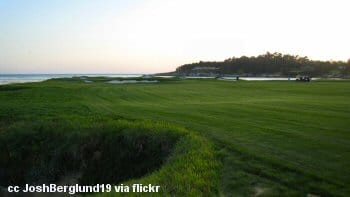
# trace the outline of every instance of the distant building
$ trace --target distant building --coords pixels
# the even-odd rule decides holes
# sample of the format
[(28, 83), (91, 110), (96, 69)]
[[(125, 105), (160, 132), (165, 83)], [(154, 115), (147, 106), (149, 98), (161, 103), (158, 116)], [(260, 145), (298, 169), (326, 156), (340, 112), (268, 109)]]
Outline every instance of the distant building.
[(214, 67), (195, 67), (191, 70), (195, 70), (193, 71), (198, 70), (216, 70), (220, 68)]

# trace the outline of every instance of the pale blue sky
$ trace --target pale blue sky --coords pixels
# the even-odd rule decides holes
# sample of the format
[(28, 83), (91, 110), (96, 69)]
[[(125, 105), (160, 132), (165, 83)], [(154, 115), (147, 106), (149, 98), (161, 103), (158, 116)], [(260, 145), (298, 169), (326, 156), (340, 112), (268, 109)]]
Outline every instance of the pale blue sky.
[(350, 28), (348, 22), (350, 16), (348, 0), (283, 0), (157, 0), (32, 0), (0, 0), (0, 73), (148, 73), (170, 71), (182, 64), (203, 60), (222, 60), (232, 56), (249, 55), (259, 55), (267, 51), (306, 55), (313, 59), (322, 59), (347, 60), (350, 56)]

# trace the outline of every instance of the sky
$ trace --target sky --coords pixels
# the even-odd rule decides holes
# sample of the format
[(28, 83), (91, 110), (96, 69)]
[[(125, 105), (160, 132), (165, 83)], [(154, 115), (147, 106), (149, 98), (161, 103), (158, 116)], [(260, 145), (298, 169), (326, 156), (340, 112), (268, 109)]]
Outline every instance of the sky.
[(255, 56), (268, 52), (278, 52), (296, 55), (307, 56), (311, 59), (324, 60), (340, 60), (347, 61), (350, 57), (350, 4), (348, 0), (49, 0), (0, 0), (0, 74), (17, 73), (154, 73), (172, 71), (177, 67), (183, 64), (201, 61), (221, 61), (230, 57)]

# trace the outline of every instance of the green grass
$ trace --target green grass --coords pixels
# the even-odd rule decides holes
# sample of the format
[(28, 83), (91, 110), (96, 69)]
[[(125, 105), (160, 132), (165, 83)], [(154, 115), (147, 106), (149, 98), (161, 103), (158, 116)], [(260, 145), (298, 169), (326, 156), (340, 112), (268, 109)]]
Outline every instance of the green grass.
[[(168, 194), (175, 191), (179, 194), (206, 195), (237, 196), (253, 196), (257, 194), (261, 196), (305, 196), (310, 193), (325, 196), (347, 196), (350, 192), (350, 135), (349, 131), (350, 111), (350, 81), (316, 81), (309, 83), (281, 82), (277, 81), (253, 82), (240, 81), (235, 82), (212, 80), (193, 80), (167, 79), (155, 84), (106, 84), (104, 78), (93, 78), (94, 83), (85, 83), (77, 79), (56, 79), (41, 83), (9, 85), (0, 87), (0, 132), (4, 132), (19, 124), (26, 125), (35, 122), (45, 122), (52, 121), (83, 125), (94, 120), (117, 119), (158, 122), (189, 130), (193, 139), (198, 139), (198, 147), (193, 143), (179, 142), (174, 151), (173, 161), (166, 164), (159, 170), (137, 181), (154, 182), (178, 189), (165, 190)], [(204, 167), (198, 170), (184, 168), (183, 164)], [(199, 154), (190, 151), (201, 151)]]

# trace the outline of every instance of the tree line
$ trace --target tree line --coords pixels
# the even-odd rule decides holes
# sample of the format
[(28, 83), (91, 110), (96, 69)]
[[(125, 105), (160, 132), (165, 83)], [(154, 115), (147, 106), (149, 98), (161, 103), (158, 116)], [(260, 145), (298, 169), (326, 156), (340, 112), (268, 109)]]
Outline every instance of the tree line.
[(244, 76), (245, 75), (250, 76), (273, 75), (278, 76), (293, 77), (297, 75), (308, 75), (314, 77), (342, 77), (350, 75), (350, 58), (347, 62), (343, 61), (327, 61), (311, 60), (307, 57), (302, 57), (302, 56), (268, 52), (262, 55), (249, 57), (246, 56), (229, 58), (223, 61), (213, 62), (207, 62), (201, 61), (196, 63), (186, 64), (181, 66), (176, 69), (175, 73), (181, 75), (216, 74), (227, 75), (231, 74)]

